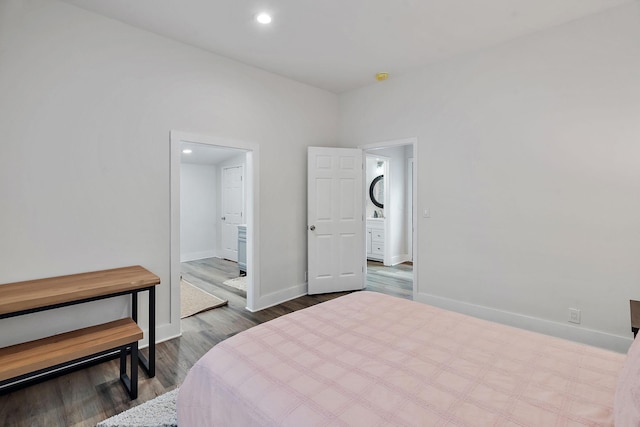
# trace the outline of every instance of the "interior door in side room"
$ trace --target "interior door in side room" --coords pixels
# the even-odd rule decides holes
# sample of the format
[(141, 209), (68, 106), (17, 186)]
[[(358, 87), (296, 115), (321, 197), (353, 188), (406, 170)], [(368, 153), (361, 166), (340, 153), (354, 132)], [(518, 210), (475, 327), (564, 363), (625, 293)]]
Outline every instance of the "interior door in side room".
[(364, 271), (365, 249), (363, 209), (363, 150), (326, 147), (308, 147), (308, 294), (314, 294), (364, 289)]
[(222, 223), (221, 232), (222, 254), (224, 258), (238, 262), (238, 230), (237, 226), (244, 223), (244, 191), (243, 166), (222, 167), (222, 198), (221, 202), (222, 208), (221, 225)]

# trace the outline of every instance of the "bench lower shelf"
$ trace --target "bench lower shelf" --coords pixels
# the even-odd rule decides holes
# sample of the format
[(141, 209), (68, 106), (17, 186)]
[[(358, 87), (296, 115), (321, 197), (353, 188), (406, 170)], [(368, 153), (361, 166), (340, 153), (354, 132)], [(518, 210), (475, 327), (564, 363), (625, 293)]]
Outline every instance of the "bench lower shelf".
[[(119, 349), (120, 353), (120, 376), (132, 399), (137, 398), (138, 342), (143, 337), (143, 333), (139, 326), (130, 318), (118, 320), (3, 348), (0, 348), (0, 387), (31, 377), (35, 377), (47, 371), (75, 363)], [(126, 355), (128, 348), (131, 348), (131, 377), (126, 376)]]

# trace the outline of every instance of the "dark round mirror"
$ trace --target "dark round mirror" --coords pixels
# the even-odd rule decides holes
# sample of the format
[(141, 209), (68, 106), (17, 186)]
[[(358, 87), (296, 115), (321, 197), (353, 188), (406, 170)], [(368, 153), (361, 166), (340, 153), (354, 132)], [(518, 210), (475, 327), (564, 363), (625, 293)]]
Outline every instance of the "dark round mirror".
[(373, 179), (370, 185), (369, 191), (369, 195), (371, 200), (373, 204), (379, 208), (384, 208), (384, 186), (383, 175), (379, 175)]

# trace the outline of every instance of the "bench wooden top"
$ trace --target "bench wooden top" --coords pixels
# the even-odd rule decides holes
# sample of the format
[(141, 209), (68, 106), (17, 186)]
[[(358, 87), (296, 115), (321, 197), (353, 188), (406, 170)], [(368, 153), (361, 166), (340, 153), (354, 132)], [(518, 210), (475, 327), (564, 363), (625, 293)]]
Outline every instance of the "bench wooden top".
[(0, 349), (0, 380), (5, 380), (91, 355), (129, 344), (142, 339), (143, 333), (137, 324), (130, 318), (125, 318), (119, 320), (52, 336), (38, 340), (28, 342)]
[(70, 302), (123, 293), (158, 285), (160, 281), (159, 277), (139, 265), (126, 267), (64, 276), (11, 283), (0, 285), (0, 315), (35, 309)]

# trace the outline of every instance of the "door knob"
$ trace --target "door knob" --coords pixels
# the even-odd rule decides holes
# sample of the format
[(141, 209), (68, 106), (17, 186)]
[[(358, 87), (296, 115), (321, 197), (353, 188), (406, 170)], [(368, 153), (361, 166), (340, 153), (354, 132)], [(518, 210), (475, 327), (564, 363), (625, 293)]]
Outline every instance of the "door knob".
[(226, 219), (227, 218), (223, 216), (222, 218), (221, 216), (221, 220), (225, 221)]
[(316, 227), (314, 226), (316, 225), (311, 225), (310, 228), (311, 231), (314, 231)]

